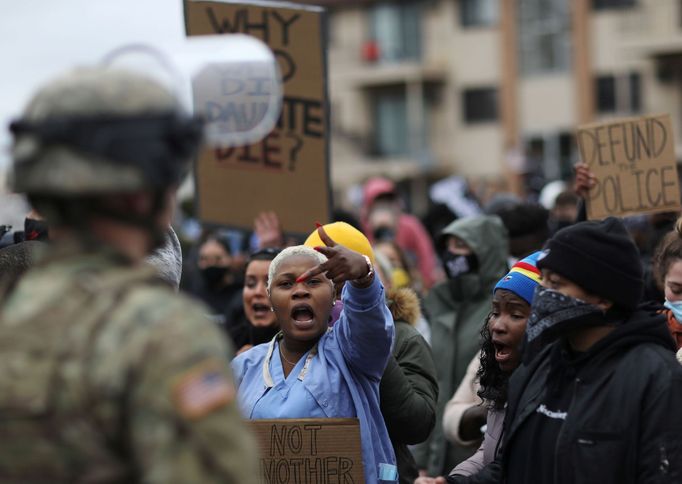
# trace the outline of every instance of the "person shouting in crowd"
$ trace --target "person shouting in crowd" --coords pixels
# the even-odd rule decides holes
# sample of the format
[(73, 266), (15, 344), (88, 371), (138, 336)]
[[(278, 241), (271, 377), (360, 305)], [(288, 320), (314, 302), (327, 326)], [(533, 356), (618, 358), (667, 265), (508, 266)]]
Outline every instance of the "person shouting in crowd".
[(363, 195), (364, 199), (362, 222), (363, 231), (372, 243), (382, 240), (394, 240), (409, 255), (414, 256), (425, 289), (429, 289), (434, 283), (443, 278), (438, 267), (434, 249), (427, 231), (416, 216), (403, 212), (395, 185), (392, 181), (384, 178), (372, 178), (365, 183)]
[(501, 220), (496, 216), (479, 216), (457, 220), (445, 228), (442, 235), (445, 250), (442, 256), (448, 280), (432, 288), (425, 301), (425, 307), (432, 329), (432, 348), (435, 361), (439, 362), (438, 367), (439, 398), (436, 427), (430, 439), (419, 447), (415, 456), (420, 470), (431, 476), (443, 475), (475, 451), (476, 447), (465, 449), (448, 444), (443, 437), (442, 418), (446, 403), (464, 377), (467, 367), (479, 350), (478, 333), (490, 310), (490, 296), (496, 283), (507, 271), (508, 243), (507, 232)]
[[(374, 271), (369, 258), (335, 243), (320, 226), (318, 235), (326, 245), (314, 249), (304, 246), (287, 247), (273, 260), (269, 268), (268, 289), (271, 304), (281, 331), (270, 343), (254, 347), (235, 358), (232, 364), (238, 385), (238, 398), (244, 414), (248, 419), (357, 417), (360, 421), (361, 443), (366, 484), (398, 481), (394, 454), (379, 406), (379, 383), (391, 351), (394, 334), (393, 319), (385, 303), (384, 290)], [(329, 325), (335, 294), (334, 285), (346, 282), (342, 295), (344, 307), (340, 318), (330, 330)]]
[(260, 344), (269, 342), (279, 331), (276, 318), (269, 301), (267, 290), (268, 272), (272, 260), (280, 253), (280, 249), (266, 248), (253, 253), (247, 261), (245, 271), (245, 281), (242, 296), (242, 305), (234, 315), (239, 321), (229, 325), (228, 331), (239, 353), (249, 349)]
[(13, 123), (13, 190), (27, 194), (30, 203), (50, 221), (50, 240), (46, 257), (29, 270), (12, 290), (2, 295), (0, 309), (0, 351), (3, 355), (0, 376), (0, 413), (3, 419), (0, 446), (0, 474), (3, 483), (143, 482), (148, 483), (258, 483), (255, 446), (239, 416), (228, 360), (231, 351), (200, 305), (173, 292), (144, 261), (146, 255), (164, 242), (173, 195), (199, 148), (199, 122), (184, 112), (175, 96), (162, 84), (138, 72), (100, 67), (75, 70), (51, 82), (32, 98), (21, 120)]
[[(541, 276), (536, 264), (540, 251), (516, 263), (508, 273), (495, 285), (491, 311), (481, 331), (482, 342), (480, 355), (476, 357), (475, 381), (464, 382), (447, 405), (443, 421), (446, 437), (459, 441), (471, 440), (480, 430), (481, 424), (486, 423), (486, 428), (483, 443), (475, 454), (455, 468), (449, 476), (450, 482), (467, 482), (465, 477), (475, 475), (494, 460), (502, 432), (507, 400), (507, 387), (510, 376), (521, 362), (521, 350), (535, 289), (540, 282)], [(458, 400), (471, 401), (461, 394), (471, 387), (486, 405), (459, 404)], [(445, 483), (444, 478), (420, 477), (415, 484), (430, 484)], [(488, 414), (485, 422), (476, 419), (477, 409), (483, 409)]]
[[(652, 482), (682, 483), (682, 461), (679, 457), (682, 420), (673, 418), (682, 406), (682, 368), (673, 357), (675, 348), (664, 318), (653, 306), (637, 306), (643, 289), (642, 270), (637, 249), (619, 219), (610, 217), (602, 221), (582, 222), (559, 231), (550, 240), (537, 265), (542, 271), (542, 285), (536, 292), (527, 326), (524, 363), (511, 378), (501, 457), (503, 481), (508, 484), (535, 483), (616, 483), (621, 484)], [(489, 480), (476, 482), (500, 482), (500, 476), (491, 473)]]
[(664, 291), (666, 312), (669, 330), (675, 341), (678, 350), (682, 348), (682, 217), (675, 224), (675, 229), (666, 235), (658, 247), (654, 256), (654, 273), (659, 287)]
[[(414, 458), (407, 446), (420, 443), (427, 439), (435, 424), (435, 410), (438, 393), (435, 366), (428, 345), (415, 327), (421, 315), (419, 300), (414, 290), (403, 287), (394, 288), (388, 274), (392, 273), (390, 262), (384, 271), (381, 264), (376, 265), (377, 271), (386, 287), (387, 304), (394, 319), (395, 329), (395, 343), (380, 383), (380, 402), (381, 410), (395, 452), (399, 476), (401, 484), (411, 483), (419, 474)], [(335, 222), (323, 226), (324, 231), (335, 241), (366, 256), (373, 262), (377, 257), (367, 238), (357, 229), (344, 222)], [(316, 229), (306, 240), (305, 245), (312, 248), (323, 243)], [(335, 293), (340, 294), (344, 287), (337, 285)], [(341, 302), (337, 301), (336, 307), (343, 307)]]

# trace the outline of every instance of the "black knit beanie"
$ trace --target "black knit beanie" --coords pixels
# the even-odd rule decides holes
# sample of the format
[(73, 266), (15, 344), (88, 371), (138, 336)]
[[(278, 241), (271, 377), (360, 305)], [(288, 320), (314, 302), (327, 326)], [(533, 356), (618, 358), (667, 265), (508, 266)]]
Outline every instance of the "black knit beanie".
[(633, 311), (640, 301), (643, 290), (643, 271), (638, 250), (621, 221), (613, 216), (600, 221), (592, 221), (582, 222), (565, 228), (557, 232), (547, 243), (545, 253), (537, 262), (537, 268), (548, 269), (557, 273), (579, 286), (587, 292), (611, 301), (618, 307)]

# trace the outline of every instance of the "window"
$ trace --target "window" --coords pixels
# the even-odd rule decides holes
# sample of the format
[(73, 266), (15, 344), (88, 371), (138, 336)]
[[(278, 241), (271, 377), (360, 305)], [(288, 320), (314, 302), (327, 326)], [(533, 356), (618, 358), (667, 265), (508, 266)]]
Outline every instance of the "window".
[(525, 141), (526, 150), (526, 170), (528, 174), (527, 182), (531, 189), (541, 189), (546, 180), (557, 179), (569, 180), (573, 174), (573, 166), (577, 159), (577, 147), (573, 133), (561, 131), (528, 137)]
[(373, 154), (386, 157), (407, 155), (409, 151), (409, 144), (406, 94), (404, 86), (399, 88), (393, 88), (374, 91), (372, 96), (375, 134)]
[[(421, 103), (409, 97), (417, 93), (411, 92), (408, 85), (398, 85), (389, 87), (375, 88), (368, 91), (372, 108), (372, 119), (374, 128), (371, 141), (370, 155), (381, 157), (410, 157), (421, 161), (428, 160), (430, 156), (427, 142), (429, 130), (429, 115), (431, 102), (428, 96), (423, 92)], [(415, 108), (421, 104), (421, 110)]]
[(637, 71), (620, 75), (607, 75), (596, 77), (595, 95), (596, 109), (598, 113), (606, 114), (611, 113), (636, 113), (640, 112), (642, 108), (641, 95), (641, 76)]
[(498, 118), (498, 98), (497, 89), (493, 88), (477, 88), (465, 90), (462, 95), (462, 102), (464, 110), (464, 120), (468, 123), (474, 123), (496, 121)]
[(521, 71), (525, 75), (529, 75), (568, 70), (570, 63), (570, 13), (568, 9), (571, 3), (564, 0), (519, 0), (519, 42)]
[(601, 113), (616, 112), (616, 84), (614, 76), (599, 76), (596, 81), (596, 91), (597, 111)]
[(632, 7), (636, 5), (636, 0), (593, 0), (593, 8), (596, 10), (602, 10), (616, 8), (623, 8)]
[(379, 3), (371, 10), (371, 38), (377, 49), (376, 60), (382, 62), (394, 62), (419, 59), (421, 54), (421, 16), (420, 3), (416, 1), (404, 1), (399, 3)]
[(460, 24), (464, 27), (468, 27), (491, 26), (497, 24), (498, 18), (499, 0), (459, 0)]

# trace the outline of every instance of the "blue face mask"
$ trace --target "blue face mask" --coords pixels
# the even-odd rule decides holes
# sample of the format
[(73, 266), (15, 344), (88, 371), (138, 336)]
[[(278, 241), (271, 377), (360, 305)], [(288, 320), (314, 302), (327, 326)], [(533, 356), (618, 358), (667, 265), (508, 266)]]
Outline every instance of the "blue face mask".
[(671, 310), (676, 320), (680, 324), (682, 324), (682, 300), (673, 302), (666, 300), (664, 306)]

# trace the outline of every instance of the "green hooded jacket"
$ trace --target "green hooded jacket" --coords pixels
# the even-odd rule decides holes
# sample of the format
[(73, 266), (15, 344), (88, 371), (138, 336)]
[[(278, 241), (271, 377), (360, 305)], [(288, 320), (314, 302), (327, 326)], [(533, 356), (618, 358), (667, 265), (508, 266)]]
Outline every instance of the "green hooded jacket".
[(458, 448), (445, 440), (442, 427), (442, 419), (445, 406), (457, 388), (464, 376), (468, 365), (480, 347), (479, 333), (491, 307), (491, 297), (494, 286), (507, 271), (508, 243), (507, 231), (499, 218), (495, 216), (478, 216), (454, 221), (443, 230), (442, 236), (454, 235), (460, 238), (473, 250), (478, 260), (478, 270), (444, 282), (432, 288), (425, 301), (425, 308), (432, 332), (432, 350), (437, 369), (439, 392), (436, 427), (430, 438), (416, 449), (415, 455), (419, 469), (427, 469), (431, 476), (446, 475), (456, 465), (474, 452), (475, 448)]

